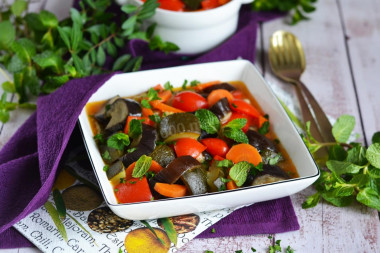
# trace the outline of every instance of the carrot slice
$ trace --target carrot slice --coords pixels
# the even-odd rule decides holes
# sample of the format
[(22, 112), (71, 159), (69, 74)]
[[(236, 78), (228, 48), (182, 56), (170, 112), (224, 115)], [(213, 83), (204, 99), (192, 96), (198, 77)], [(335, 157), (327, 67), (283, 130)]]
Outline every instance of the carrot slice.
[(226, 186), (227, 190), (233, 190), (238, 188), (238, 187), (234, 181), (232, 180), (228, 182), (227, 182)]
[(246, 161), (256, 166), (261, 162), (262, 162), (262, 158), (257, 149), (251, 145), (242, 143), (243, 144), (239, 144), (232, 146), (228, 153), (226, 154), (226, 158), (230, 160), (235, 164), (242, 161)]
[(266, 118), (260, 115), (258, 119), (258, 127), (261, 128), (262, 126), (267, 120)]
[(162, 91), (158, 93), (158, 97), (162, 98), (160, 99), (162, 100), (158, 100), (163, 103), (164, 103), (168, 101), (171, 97), (172, 96), (172, 92), (169, 90), (165, 90), (163, 91)]
[(142, 113), (143, 117), (148, 117), (154, 114), (152, 110), (148, 108), (142, 107)]
[(224, 89), (215, 89), (217, 90), (213, 90), (208, 96), (207, 99), (209, 106), (211, 106), (217, 102), (221, 99), (225, 97), (226, 97), (230, 104), (234, 98), (232, 94), (228, 91)]
[(155, 85), (153, 89), (157, 91), (160, 91), (164, 89), (161, 84), (157, 84), (156, 87)]
[(186, 195), (186, 190), (187, 190), (186, 186), (177, 184), (158, 183), (156, 183), (154, 187), (154, 190), (158, 192), (160, 194), (164, 196), (169, 197), (175, 198), (178, 197), (182, 197)]
[(208, 87), (221, 83), (220, 81), (212, 81), (208, 82), (199, 84), (193, 88), (195, 88), (195, 90), (200, 91)]
[(172, 112), (176, 113), (183, 112), (183, 111), (168, 105), (161, 102), (161, 100), (154, 100), (149, 103), (154, 107), (154, 108), (164, 112)]

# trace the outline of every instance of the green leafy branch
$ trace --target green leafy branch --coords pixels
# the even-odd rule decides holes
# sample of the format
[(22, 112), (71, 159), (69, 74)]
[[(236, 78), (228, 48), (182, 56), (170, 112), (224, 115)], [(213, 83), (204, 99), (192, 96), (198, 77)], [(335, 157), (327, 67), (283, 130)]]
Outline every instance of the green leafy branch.
[[(36, 105), (28, 104), (30, 98), (43, 94), (51, 93), (71, 79), (84, 77), (112, 71), (130, 72), (139, 70), (143, 60), (142, 56), (134, 57), (130, 54), (118, 55), (118, 51), (123, 48), (132, 39), (141, 39), (147, 41), (151, 50), (160, 50), (166, 52), (175, 51), (179, 48), (173, 43), (163, 41), (157, 36), (153, 36), (155, 25), (152, 25), (146, 29), (143, 28), (143, 22), (153, 16), (158, 5), (157, 0), (147, 0), (139, 7), (127, 4), (121, 7), (122, 14), (119, 18), (112, 11), (108, 11), (111, 5), (111, 0), (83, 0), (79, 2), (80, 9), (71, 9), (69, 18), (59, 21), (53, 13), (44, 10), (39, 13), (27, 13), (28, 1), (24, 0), (17, 0), (5, 10), (3, 6), (0, 13), (0, 72), (7, 80), (1, 85), (4, 91), (0, 105), (0, 121), (6, 123), (9, 119), (9, 111), (22, 107), (34, 109)], [(19, 99), (16, 104), (7, 100), (12, 97), (6, 93), (15, 93)], [(112, 66), (106, 65), (107, 60), (113, 62)], [(122, 25), (118, 25), (119, 21)]]
[(372, 140), (373, 143), (367, 148), (359, 143), (354, 142), (348, 143), (350, 137), (355, 126), (355, 117), (347, 115), (341, 115), (332, 128), (332, 133), (336, 141), (331, 143), (322, 143), (315, 140), (310, 133), (310, 123), (307, 123), (306, 136), (303, 136), (304, 141), (312, 154), (314, 154), (322, 147), (328, 147), (329, 151), (325, 169), (320, 171), (322, 176), (315, 182), (316, 193), (308, 197), (302, 205), (303, 208), (308, 208), (315, 207), (322, 198), (332, 204), (339, 207), (348, 206), (355, 200), (369, 207), (374, 208), (380, 211), (380, 131), (374, 134)]
[(305, 15), (308, 13), (314, 12), (317, 9), (313, 6), (318, 0), (255, 0), (252, 4), (252, 9), (256, 11), (271, 11), (275, 10), (285, 12), (289, 12), (289, 14), (292, 18), (291, 24), (294, 25), (303, 20), (307, 20), (310, 18)]

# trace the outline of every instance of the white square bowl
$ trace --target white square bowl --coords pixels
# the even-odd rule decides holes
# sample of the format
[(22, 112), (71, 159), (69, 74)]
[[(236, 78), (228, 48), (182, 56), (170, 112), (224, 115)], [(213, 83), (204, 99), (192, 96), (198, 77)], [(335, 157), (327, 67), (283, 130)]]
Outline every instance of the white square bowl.
[(209, 193), (200, 195), (127, 204), (118, 204), (113, 189), (103, 169), (104, 164), (95, 142), (88, 118), (84, 108), (79, 118), (80, 124), (85, 145), (105, 200), (112, 211), (119, 216), (128, 219), (135, 220), (152, 219), (226, 208), (240, 207), (263, 201), (279, 198), (293, 194), (302, 190), (313, 183), (319, 176), (319, 171), (317, 166), (295, 127), (278, 101), (272, 90), (252, 63), (245, 60), (228, 61), (199, 64), (115, 75), (105, 83), (92, 95), (89, 102), (105, 100), (117, 95), (125, 97), (132, 96), (146, 91), (155, 85), (169, 81), (174, 86), (181, 86), (184, 80), (197, 80), (201, 82), (206, 82), (215, 80), (226, 81), (243, 81), (251, 93), (265, 113), (270, 114), (271, 126), (281, 143), (287, 151), (298, 171), (300, 177), (268, 184), (236, 189), (237, 190)]

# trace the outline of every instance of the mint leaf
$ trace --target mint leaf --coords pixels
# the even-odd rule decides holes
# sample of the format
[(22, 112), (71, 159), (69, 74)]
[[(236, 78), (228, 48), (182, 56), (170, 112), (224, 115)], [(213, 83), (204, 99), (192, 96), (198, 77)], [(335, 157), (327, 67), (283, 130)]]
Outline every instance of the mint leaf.
[(48, 11), (44, 10), (43, 10), (38, 14), (40, 15), (40, 19), (44, 27), (45, 26), (47, 28), (56, 28), (58, 25), (58, 20), (56, 16), (52, 13)]
[(173, 88), (174, 88), (168, 80), (164, 85), (164, 89), (167, 90), (171, 90), (169, 91), (173, 92)]
[(117, 133), (108, 138), (107, 142), (107, 146), (118, 150), (122, 150), (130, 144), (129, 136), (124, 133)]
[(378, 193), (374, 190), (372, 188), (366, 187), (358, 193), (357, 198), (356, 196), (357, 201), (365, 205), (376, 209), (379, 211), (380, 211), (380, 197)]
[(247, 119), (243, 118), (238, 118), (236, 119), (235, 119), (231, 121), (226, 125), (224, 126), (227, 128), (234, 128), (239, 129), (243, 128), (246, 124), (247, 123)]
[(368, 184), (370, 180), (370, 176), (367, 174), (356, 174), (358, 175), (354, 175), (352, 179), (349, 182), (349, 184), (355, 185), (360, 188)]
[(149, 115), (149, 119), (154, 122), (156, 123), (160, 123), (161, 119), (162, 118), (158, 115), (156, 114), (152, 114), (154, 115)]
[(32, 58), (35, 63), (43, 69), (50, 68), (56, 72), (57, 73), (61, 72), (63, 67), (63, 63), (62, 58), (52, 51), (45, 51), (40, 54), (36, 55)]
[(316, 193), (308, 197), (305, 201), (305, 202), (302, 203), (302, 208), (305, 209), (312, 208), (316, 206), (319, 202), (320, 201), (320, 197), (321, 197), (319, 192), (316, 192)]
[(354, 174), (359, 172), (361, 168), (361, 167), (356, 165), (349, 162), (344, 162), (332, 160), (330, 160), (326, 162), (326, 164), (329, 170), (333, 172), (338, 176), (342, 175), (343, 174), (350, 173)]
[(227, 159), (225, 159), (221, 161), (217, 161), (217, 167), (224, 167), (229, 168), (233, 166), (233, 162)]
[(34, 43), (30, 40), (25, 38), (22, 38), (18, 40), (13, 42), (11, 46), (13, 52), (15, 52), (20, 59), (24, 62), (26, 63), (30, 63), (31, 62), (31, 58), (36, 54), (36, 48)]
[(200, 123), (200, 127), (205, 131), (210, 134), (214, 134), (218, 132), (220, 128), (220, 122), (217, 116), (210, 111), (205, 109), (200, 109), (195, 112), (195, 115), (198, 119)]
[(331, 190), (330, 192), (322, 193), (321, 194), (321, 195), (325, 200), (334, 205), (340, 207), (348, 206), (349, 205), (353, 202), (354, 198), (351, 194), (351, 196), (343, 197), (336, 197), (334, 193)]
[(104, 135), (102, 134), (96, 134), (93, 138), (95, 141), (101, 143), (99, 144), (104, 144), (105, 142)]
[(152, 88), (151, 87), (148, 91), (148, 101), (158, 100), (162, 100), (161, 99), (158, 95), (158, 92)]
[(262, 125), (258, 130), (259, 133), (263, 135), (267, 134), (269, 132), (269, 128), (270, 124), (269, 121), (265, 121)]
[(10, 48), (11, 45), (15, 39), (16, 35), (16, 31), (14, 27), (10, 21), (7, 20), (5, 21), (0, 22), (0, 49), (6, 49)]
[(245, 182), (247, 178), (249, 172), (252, 166), (251, 164), (245, 161), (241, 161), (233, 166), (230, 170), (229, 175), (235, 182), (238, 187), (242, 186)]
[(376, 132), (372, 137), (372, 143), (380, 143), (380, 132)]
[(329, 155), (328, 159), (331, 160), (344, 161), (346, 159), (347, 155), (347, 151), (340, 145), (337, 144), (332, 146), (329, 149)]
[(142, 133), (142, 125), (141, 121), (140, 121), (136, 119), (132, 119), (129, 124), (129, 132), (128, 132), (130, 137), (135, 138), (139, 137)]
[(142, 107), (150, 109), (151, 107), (151, 106), (148, 100), (144, 99), (142, 99), (141, 102)]
[(375, 167), (379, 169), (380, 169), (380, 143), (375, 143), (373, 144), (372, 144), (368, 147), (366, 155), (367, 160)]
[(133, 170), (132, 175), (135, 178), (139, 178), (145, 175), (145, 174), (149, 169), (151, 165), (152, 161), (152, 158), (148, 156), (144, 155), (142, 155), (137, 161)]
[(366, 156), (366, 152), (365, 148), (360, 145), (354, 147), (353, 148), (348, 150), (347, 153), (346, 161), (352, 163), (359, 165), (365, 165), (367, 162)]
[(380, 178), (380, 169), (378, 169), (370, 165), (368, 168), (368, 174), (373, 178)]
[(236, 128), (232, 128), (224, 127), (223, 130), (223, 135), (239, 143), (247, 143), (249, 142), (248, 138), (244, 132), (240, 129)]
[(282, 155), (279, 153), (277, 154), (273, 157), (269, 157), (269, 165), (275, 165), (282, 159)]
[(107, 150), (102, 154), (102, 158), (109, 161), (110, 159), (111, 161), (111, 157), (108, 150)]
[(354, 193), (354, 185), (342, 183), (337, 182), (336, 184), (335, 182), (333, 193), (336, 197), (350, 196), (351, 195)]
[(22, 13), (27, 9), (27, 5), (28, 5), (26, 1), (24, 0), (15, 0), (13, 4), (11, 6), (11, 10), (14, 15), (18, 17), (21, 16)]
[(337, 120), (332, 129), (332, 133), (337, 142), (343, 143), (347, 142), (355, 126), (355, 119), (353, 116), (349, 115), (341, 115)]

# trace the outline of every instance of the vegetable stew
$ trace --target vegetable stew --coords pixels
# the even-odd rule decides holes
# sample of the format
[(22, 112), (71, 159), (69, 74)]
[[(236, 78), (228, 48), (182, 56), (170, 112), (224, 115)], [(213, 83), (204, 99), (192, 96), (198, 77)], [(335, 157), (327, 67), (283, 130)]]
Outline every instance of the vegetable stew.
[(159, 8), (167, 10), (183, 12), (184, 11), (199, 11), (217, 8), (218, 7), (230, 2), (230, 0), (158, 0), (159, 6)]
[(242, 82), (225, 82), (215, 81), (207, 83), (190, 82), (185, 81), (181, 88), (174, 88), (169, 82), (150, 88), (147, 92), (128, 98), (117, 96), (105, 101), (87, 103), (86, 110), (98, 148), (105, 164), (103, 169), (114, 189), (115, 195), (119, 203), (131, 203), (166, 198), (172, 198), (235, 189), (280, 181), (298, 177), (296, 169), (287, 153), (270, 127), (270, 117), (263, 112)]

